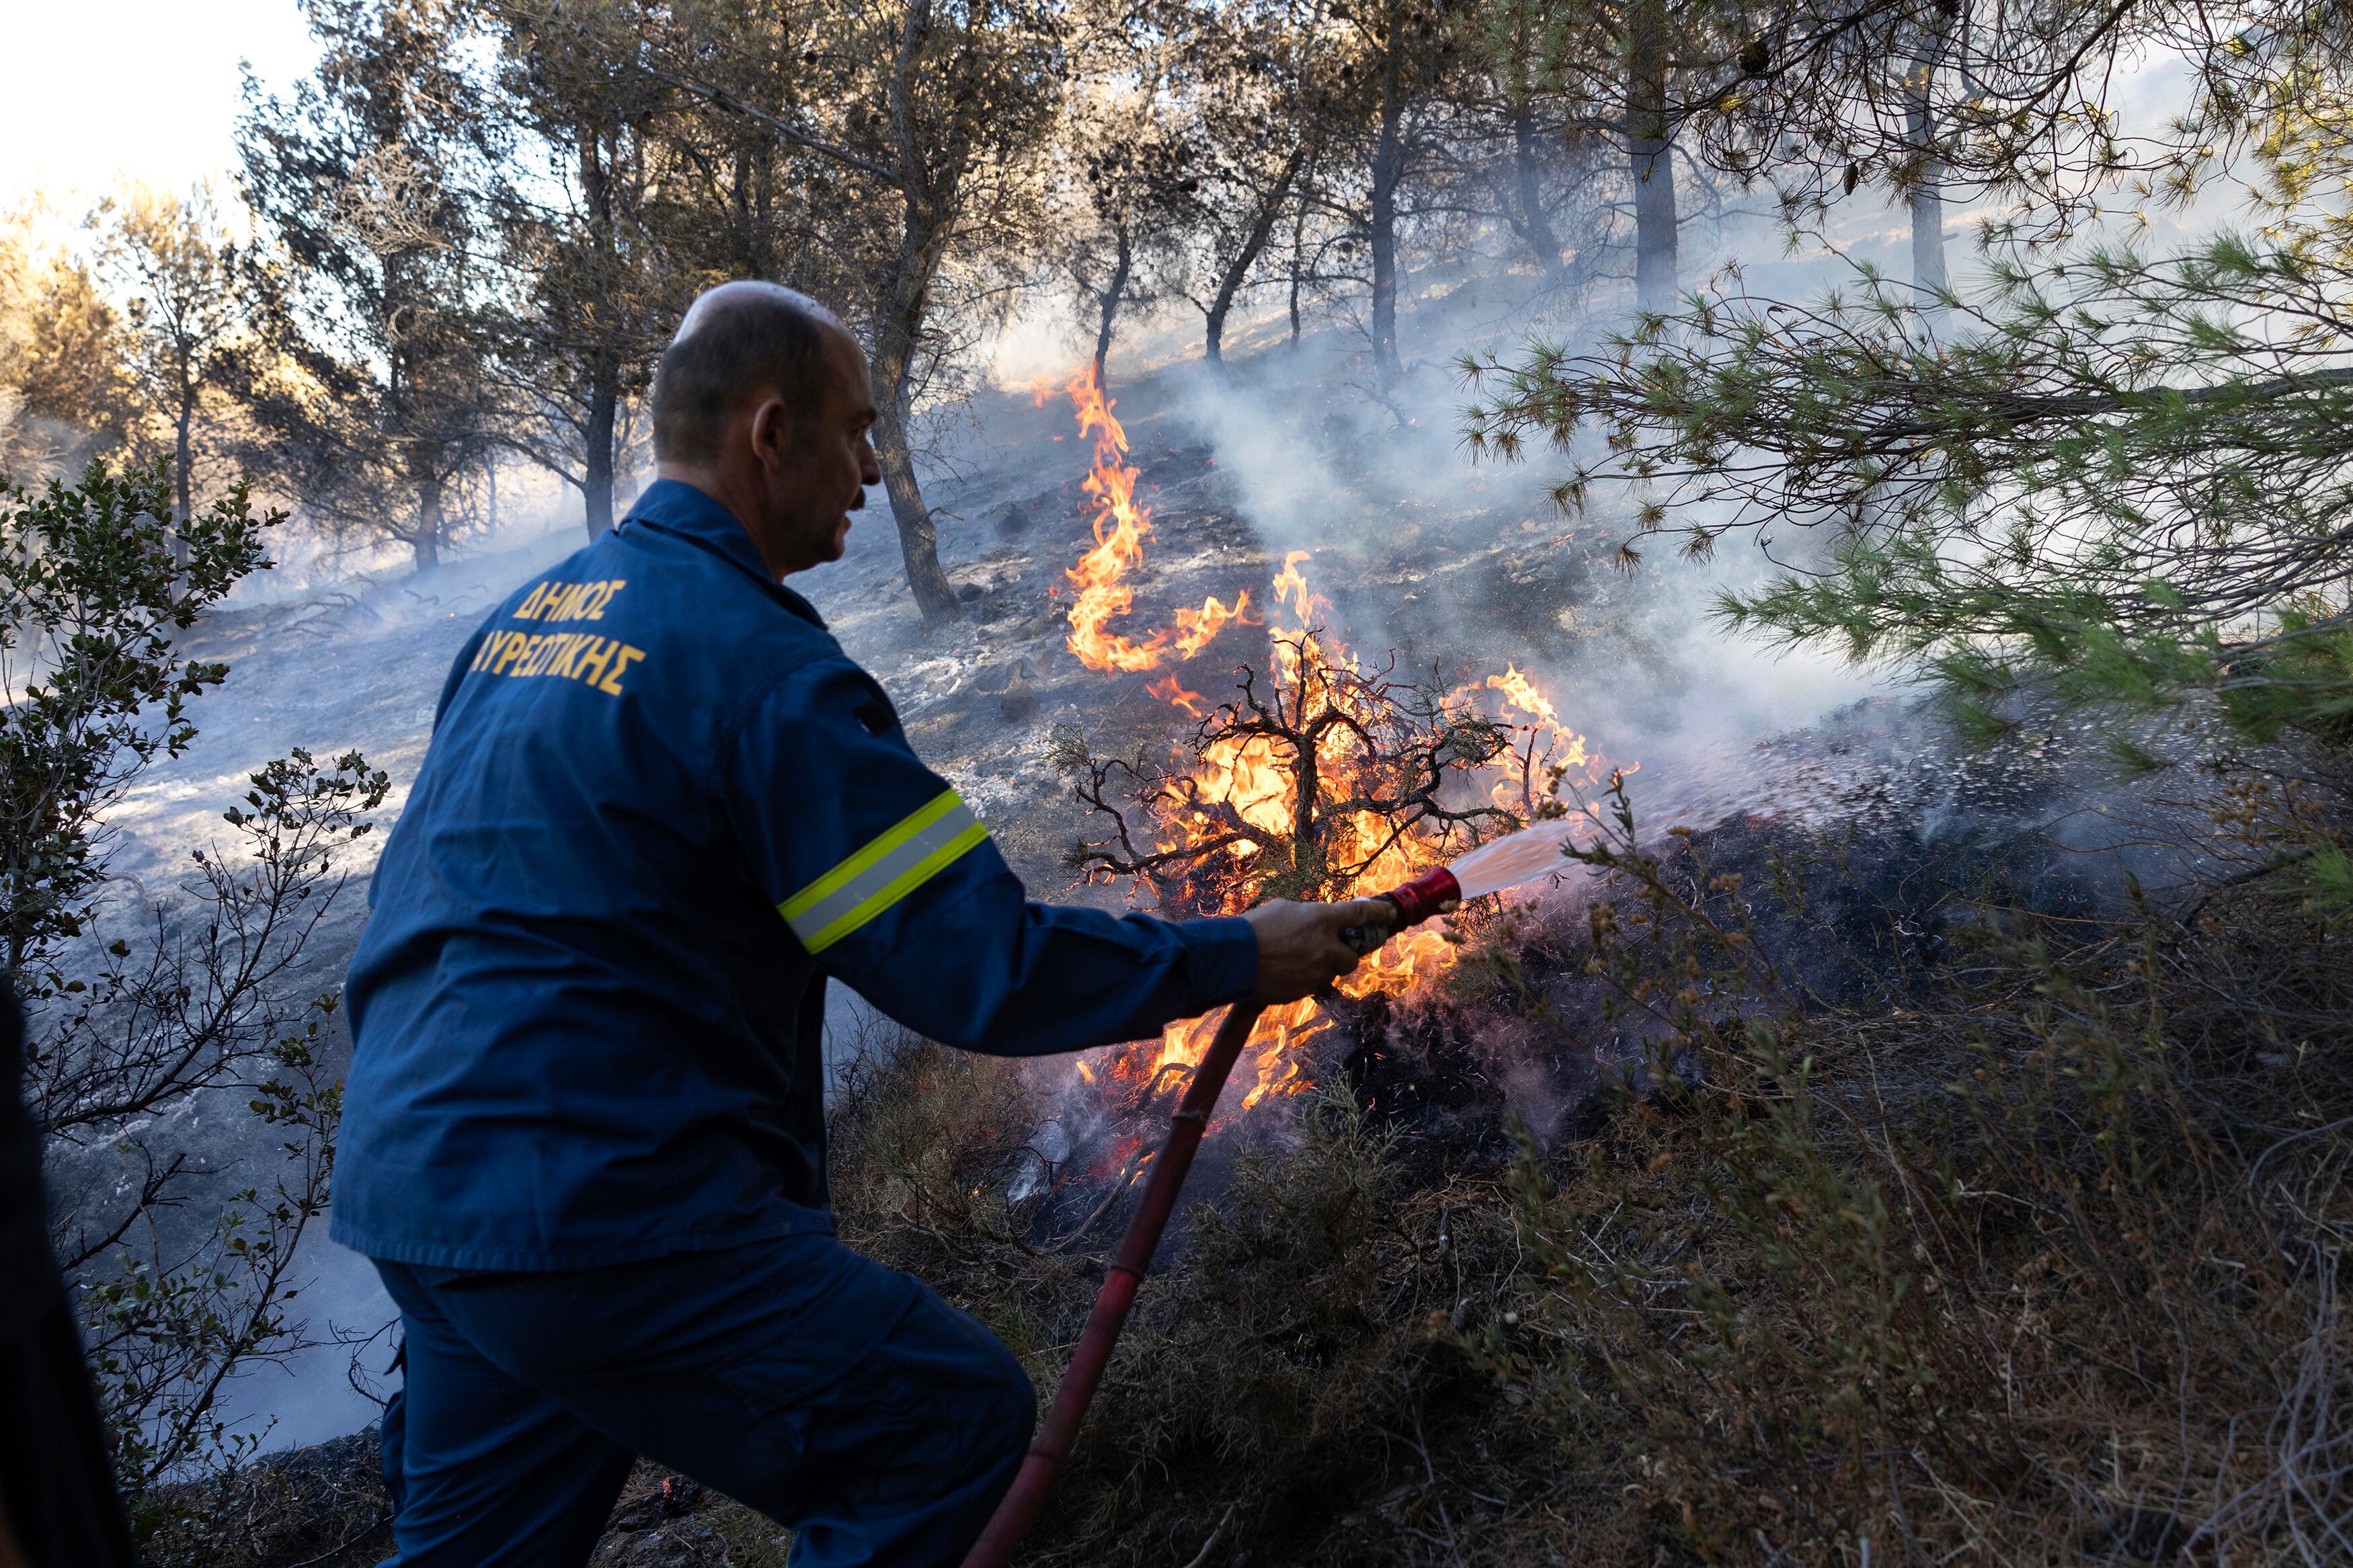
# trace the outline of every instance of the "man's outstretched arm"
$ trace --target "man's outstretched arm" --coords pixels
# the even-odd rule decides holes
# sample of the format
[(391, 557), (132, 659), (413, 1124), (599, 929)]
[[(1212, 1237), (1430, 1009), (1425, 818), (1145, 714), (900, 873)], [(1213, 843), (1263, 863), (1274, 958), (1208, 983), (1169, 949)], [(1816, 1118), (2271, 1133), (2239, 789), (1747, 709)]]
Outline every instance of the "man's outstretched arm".
[(893, 1019), (934, 1039), (994, 1054), (1038, 1055), (1152, 1036), (1166, 1023), (1236, 1001), (1282, 1002), (1309, 994), (1355, 967), (1358, 955), (1339, 938), (1345, 926), (1383, 926), (1393, 911), (1379, 900), (1324, 906), (1274, 901), (1243, 917), (1178, 921), (1030, 902), (978, 820), (953, 789), (914, 757), (878, 687), (847, 660), (827, 658), (787, 678), (745, 721), (730, 764), (732, 805), (780, 917), (824, 966)]

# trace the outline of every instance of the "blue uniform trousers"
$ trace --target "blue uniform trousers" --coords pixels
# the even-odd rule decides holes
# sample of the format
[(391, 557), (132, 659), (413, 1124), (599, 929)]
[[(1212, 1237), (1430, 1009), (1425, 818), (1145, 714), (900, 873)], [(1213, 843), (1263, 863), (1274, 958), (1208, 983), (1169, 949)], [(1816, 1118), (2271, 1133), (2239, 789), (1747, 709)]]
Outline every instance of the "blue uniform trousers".
[(386, 1475), (395, 1490), (396, 1563), (404, 1568), (553, 1568), (586, 1563), (635, 1457), (645, 1456), (753, 1507), (797, 1532), (790, 1559), (797, 1568), (954, 1568), (1010, 1481), (1034, 1423), (1034, 1395), (1020, 1365), (991, 1333), (915, 1280), (860, 1256), (828, 1235), (807, 1234), (587, 1270), (487, 1274), (378, 1261), (377, 1268), (402, 1314), (406, 1349), (405, 1389), (385, 1423)]

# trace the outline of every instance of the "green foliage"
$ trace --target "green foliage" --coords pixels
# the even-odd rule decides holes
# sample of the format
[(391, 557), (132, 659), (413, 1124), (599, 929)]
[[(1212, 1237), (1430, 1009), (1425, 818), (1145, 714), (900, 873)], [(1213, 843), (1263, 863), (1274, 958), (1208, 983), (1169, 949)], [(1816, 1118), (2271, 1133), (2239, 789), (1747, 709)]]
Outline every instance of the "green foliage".
[[(232, 1372), (300, 1349), (306, 1332), (287, 1312), (295, 1244), (327, 1204), (342, 1087), (323, 1061), (335, 997), (294, 994), (301, 954), (342, 885), (333, 862), (386, 796), (390, 780), (354, 752), (322, 766), (300, 749), (252, 773), (244, 800), (225, 812), (233, 848), (194, 850), (184, 901), (128, 914), (112, 900), (104, 817), (153, 762), (182, 753), (196, 734), (190, 701), (225, 679), (227, 666), (188, 656), (185, 633), (263, 560), (263, 531), (280, 519), (253, 517), (242, 485), (176, 527), (168, 465), (115, 470), (94, 463), (77, 484), (0, 491), (0, 936), (10, 976), (29, 1009), (26, 1096), (47, 1144), (52, 1244), (72, 1283), (121, 1482), (135, 1501), (169, 1477), (237, 1462), (260, 1440), (219, 1415), (218, 1391)], [(210, 1223), (185, 1212), (222, 1170), (160, 1119), (208, 1093), (245, 1106), (271, 1140), (268, 1175), (227, 1191)]]
[[(69, 1188), (58, 1218), (60, 1256), (79, 1266), (84, 1337), (100, 1388), (119, 1479), (134, 1499), (189, 1468), (222, 1469), (251, 1455), (261, 1434), (231, 1427), (217, 1412), (220, 1386), (234, 1371), (290, 1355), (313, 1340), (288, 1313), (295, 1245), (329, 1202), (343, 1084), (327, 1068), (325, 1026), (338, 1005), (334, 993), (299, 1002), (282, 994), (306, 939), (340, 888), (333, 853), (371, 830), (362, 816), (382, 805), (390, 781), (354, 752), (323, 770), (300, 749), (253, 774), (244, 805), (225, 812), (244, 855), (195, 854), (202, 935), (191, 946), (159, 930), (139, 955), (118, 939), (85, 1001), (45, 1033), (30, 1065), (53, 1152), (91, 1147), (108, 1138), (117, 1160), (146, 1173), (135, 1200), (126, 1205)], [(185, 1157), (150, 1147), (146, 1116), (210, 1089), (236, 1095), (271, 1134), (277, 1160), (267, 1180), (232, 1192), (212, 1227), (174, 1247), (158, 1241), (152, 1212), (185, 1200), (176, 1190)]]
[(2318, 908), (2332, 912), (2340, 912), (2353, 908), (2353, 858), (2349, 858), (2342, 846), (2333, 841), (2323, 841), (2316, 846), (2308, 864), (2308, 877), (2312, 900)]
[(1979, 705), (2028, 689), (2115, 715), (2161, 716), (2200, 689), (2225, 693), (2227, 712), (2248, 733), (2342, 727), (2353, 692), (2345, 669), (2343, 576), (2353, 564), (2353, 378), (2336, 367), (2332, 336), (2268, 342), (2261, 322), (2325, 314), (2353, 288), (2348, 258), (2315, 257), (2293, 237), (2257, 247), (2228, 237), (2166, 261), (2102, 251), (2042, 268), (1997, 267), (1986, 298), (1958, 311), (1967, 328), (1931, 336), (1898, 286), (1866, 276), (1860, 289), (1800, 310), (1733, 291), (1704, 301), (1688, 318), (1622, 339), (1609, 354), (1472, 366), (1493, 395), (1470, 411), (1474, 435), (1492, 450), (1516, 456), (1537, 436), (1565, 447), (1588, 422), (1607, 433), (1609, 449), (1561, 488), (1563, 505), (1580, 506), (1606, 477), (1707, 511), (1711, 542), (1730, 529), (1813, 528), (1824, 536), (1805, 567), (1723, 601), (1725, 620), (1770, 637), (1919, 668), (1957, 700)]
[(282, 514), (254, 518), (241, 485), (175, 531), (168, 467), (163, 464), (118, 471), (94, 462), (74, 486), (53, 480), (38, 491), (0, 488), (0, 956), (21, 991), (37, 1001), (71, 984), (48, 963), (58, 944), (79, 935), (90, 921), (89, 900), (105, 879), (91, 841), (100, 816), (156, 756), (177, 756), (195, 734), (186, 702), (224, 678), (227, 667), (185, 658), (173, 640), (248, 573), (264, 567), (262, 535)]
[[(1776, 535), (1786, 570), (1720, 605), (1726, 622), (1773, 640), (1814, 644), (1921, 673), (1955, 708), (1967, 732), (1991, 739), (2027, 697), (2105, 716), (2128, 769), (2158, 760), (2157, 731), (2211, 704), (2240, 735), (2268, 741), (2289, 730), (2341, 740), (2352, 715), (2353, 379), (2342, 322), (2353, 289), (2353, 229), (2340, 215), (2348, 180), (2343, 20), (2321, 9), (2283, 7), (2226, 37), (2189, 19), (2140, 18), (2189, 55), (2200, 78), (2192, 109), (2168, 135), (2140, 148), (2139, 195), (2183, 201), (2218, 175), (2241, 180), (2266, 219), (2256, 232), (2223, 232), (2166, 257), (2015, 221), (1987, 229), (1980, 285), (1933, 301), (1863, 266), (1851, 285), (1801, 303), (1754, 296), (1735, 270), (1674, 317), (1650, 321), (1588, 354), (1538, 348), (1515, 364), (1473, 358), (1470, 432), (1482, 449), (1515, 459), (1544, 445), (1577, 458), (1556, 499), (1574, 510), (1621, 488), (1639, 533), (1672, 532), (1704, 551), (1730, 532)], [(2075, 203), (2008, 153), (1991, 163), (2028, 203)], [(1974, 137), (2008, 138), (1957, 106), (1953, 157)], [(2086, 166), (2112, 189), (2126, 162), (2113, 145)], [(2095, 119), (2080, 134), (2112, 142)]]

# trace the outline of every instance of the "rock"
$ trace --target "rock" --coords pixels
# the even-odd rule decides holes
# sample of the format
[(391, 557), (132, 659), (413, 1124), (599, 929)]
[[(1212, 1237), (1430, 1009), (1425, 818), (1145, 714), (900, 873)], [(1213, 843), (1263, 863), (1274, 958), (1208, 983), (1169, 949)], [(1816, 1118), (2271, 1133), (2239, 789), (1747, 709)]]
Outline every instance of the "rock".
[(1038, 700), (1032, 684), (1036, 672), (1030, 660), (1025, 657), (1018, 661), (1000, 697), (999, 709), (1001, 717), (1008, 723), (1025, 722), (1037, 713)]

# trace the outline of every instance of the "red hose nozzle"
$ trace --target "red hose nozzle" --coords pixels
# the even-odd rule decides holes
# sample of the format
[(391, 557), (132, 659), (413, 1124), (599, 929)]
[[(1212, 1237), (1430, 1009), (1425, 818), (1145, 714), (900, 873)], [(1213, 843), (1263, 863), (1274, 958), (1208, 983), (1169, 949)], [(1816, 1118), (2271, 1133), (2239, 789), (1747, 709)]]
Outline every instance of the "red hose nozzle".
[(1350, 927), (1343, 931), (1341, 939), (1361, 954), (1376, 951), (1391, 934), (1455, 910), (1461, 903), (1461, 886), (1450, 870), (1434, 867), (1395, 889), (1375, 896), (1390, 900), (1399, 914), (1392, 931), (1385, 931), (1368, 927)]
[(1419, 924), (1460, 907), (1461, 894), (1458, 880), (1446, 868), (1430, 868), (1404, 884), (1381, 895), (1396, 904), (1399, 912), (1398, 930)]

